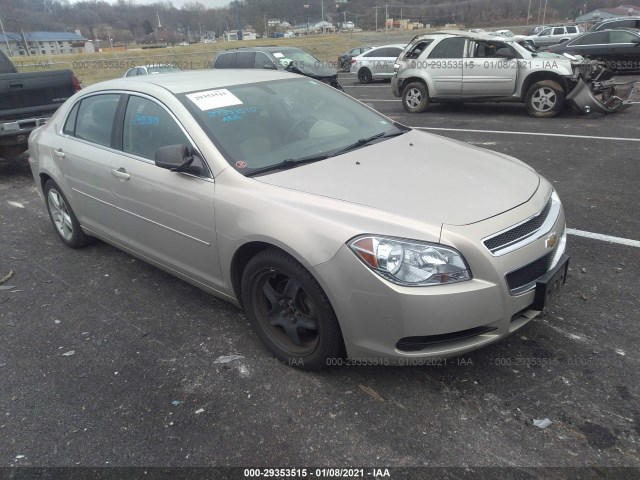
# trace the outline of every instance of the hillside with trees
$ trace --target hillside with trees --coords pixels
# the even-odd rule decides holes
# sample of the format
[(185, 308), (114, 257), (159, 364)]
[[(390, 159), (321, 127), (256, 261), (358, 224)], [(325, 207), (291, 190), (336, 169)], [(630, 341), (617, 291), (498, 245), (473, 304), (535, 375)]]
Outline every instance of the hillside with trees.
[[(6, 31), (73, 31), (79, 29), (86, 38), (126, 43), (148, 39), (157, 29), (159, 20), (165, 31), (192, 40), (219, 35), (224, 31), (251, 26), (258, 32), (264, 33), (267, 18), (285, 20), (291, 24), (303, 24), (309, 21), (318, 21), (321, 17), (321, 0), (235, 0), (224, 8), (207, 8), (197, 0), (178, 8), (168, 1), (151, 4), (137, 4), (132, 1), (120, 0), (114, 3), (99, 1), (83, 1), (72, 3), (67, 0), (0, 0), (0, 15)], [(541, 23), (546, 2), (546, 23), (563, 21), (574, 18), (585, 11), (620, 5), (620, 0), (511, 0), (403, 0), (388, 1), (387, 14), (392, 18), (406, 18), (433, 26), (455, 23), (471, 27), (536, 24)], [(358, 28), (376, 29), (376, 11), (378, 28), (384, 27), (385, 5), (381, 0), (352, 0), (340, 3), (324, 2), (324, 18), (335, 23), (345, 20), (353, 21)], [(530, 17), (527, 23), (527, 10), (530, 9)], [(173, 37), (164, 41), (176, 41)]]

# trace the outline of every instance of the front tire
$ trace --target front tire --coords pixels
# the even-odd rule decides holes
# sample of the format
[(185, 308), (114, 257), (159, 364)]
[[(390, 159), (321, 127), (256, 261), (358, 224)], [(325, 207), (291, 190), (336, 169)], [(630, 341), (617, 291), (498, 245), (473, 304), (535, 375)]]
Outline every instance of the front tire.
[(426, 86), (420, 82), (413, 82), (406, 86), (403, 91), (402, 98), (402, 104), (405, 110), (410, 113), (420, 113), (425, 111), (429, 104), (429, 98)]
[(526, 104), (527, 110), (530, 116), (538, 118), (548, 118), (557, 115), (563, 109), (565, 101), (565, 93), (562, 87), (557, 82), (550, 80), (545, 80), (534, 83), (529, 89), (526, 96)]
[(77, 219), (66, 198), (58, 186), (51, 180), (47, 180), (44, 185), (43, 191), (46, 201), (47, 209), (57, 235), (65, 245), (71, 248), (80, 248), (92, 242), (92, 238), (84, 233)]
[(367, 68), (362, 68), (358, 71), (357, 75), (359, 80), (362, 84), (367, 84), (371, 83), (373, 79), (371, 71)]
[(332, 359), (344, 356), (344, 349), (341, 331), (335, 314), (325, 293), (311, 274), (298, 262), (284, 252), (276, 249), (268, 249), (259, 253), (249, 261), (243, 273), (241, 285), (242, 300), (247, 317), (259, 338), (276, 357), (287, 364), (307, 370), (319, 370), (330, 364)]

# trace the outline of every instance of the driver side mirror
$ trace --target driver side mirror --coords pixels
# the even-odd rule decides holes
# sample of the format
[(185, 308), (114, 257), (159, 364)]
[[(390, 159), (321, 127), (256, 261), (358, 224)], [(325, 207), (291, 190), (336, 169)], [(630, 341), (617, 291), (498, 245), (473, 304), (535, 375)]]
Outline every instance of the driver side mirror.
[(176, 172), (183, 172), (198, 175), (203, 175), (205, 169), (200, 165), (194, 165), (194, 160), (197, 160), (197, 163), (202, 163), (197, 157), (191, 156), (187, 145), (181, 144), (160, 147), (155, 153), (155, 162), (156, 166)]

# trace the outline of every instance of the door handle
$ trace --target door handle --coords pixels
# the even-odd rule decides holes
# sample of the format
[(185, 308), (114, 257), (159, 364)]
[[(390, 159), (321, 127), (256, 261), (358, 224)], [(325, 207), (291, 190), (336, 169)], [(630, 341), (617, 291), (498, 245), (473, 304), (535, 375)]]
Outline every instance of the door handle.
[(124, 180), (129, 180), (130, 176), (122, 166), (121, 168), (117, 169), (118, 170), (114, 169), (111, 170), (113, 175), (118, 178)]
[(12, 82), (8, 82), (9, 89), (10, 88), (23, 88), (23, 83), (20, 81), (10, 81)]
[(59, 148), (54, 150), (54, 154), (59, 158), (65, 158), (65, 154), (61, 148)]

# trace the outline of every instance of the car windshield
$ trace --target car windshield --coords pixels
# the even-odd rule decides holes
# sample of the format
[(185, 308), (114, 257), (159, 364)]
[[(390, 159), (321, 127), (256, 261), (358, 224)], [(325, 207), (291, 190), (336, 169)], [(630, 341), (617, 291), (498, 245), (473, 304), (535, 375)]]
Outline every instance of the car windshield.
[(403, 133), (407, 128), (394, 123), (381, 115), (321, 82), (305, 78), (253, 83), (182, 94), (177, 96), (197, 120), (209, 137), (233, 167), (245, 174), (282, 164), (293, 166), (302, 162), (317, 161), (357, 148), (363, 147), (371, 141), (382, 141), (386, 138)]
[(322, 63), (318, 59), (309, 53), (303, 50), (281, 50), (283, 51), (273, 52), (273, 56), (282, 64), (286, 67), (289, 63), (293, 61), (295, 65), (303, 65), (311, 66)]

